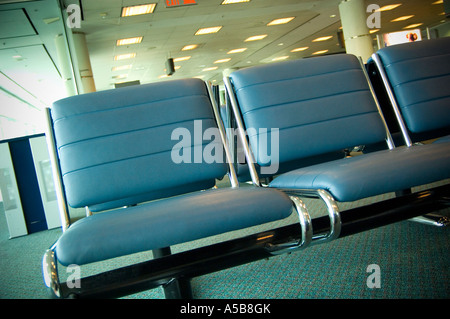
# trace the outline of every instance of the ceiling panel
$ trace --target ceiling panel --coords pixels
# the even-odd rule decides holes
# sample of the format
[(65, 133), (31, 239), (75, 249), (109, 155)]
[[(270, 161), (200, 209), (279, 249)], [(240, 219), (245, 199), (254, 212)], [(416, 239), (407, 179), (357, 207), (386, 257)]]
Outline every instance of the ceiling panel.
[[(158, 4), (153, 14), (124, 18), (120, 17), (121, 7), (128, 5), (142, 4), (148, 1), (142, 0), (64, 0), (64, 4), (80, 4), (82, 8), (83, 20), (80, 28), (73, 31), (85, 32), (97, 91), (112, 88), (116, 82), (138, 80), (142, 83), (160, 81), (164, 71), (166, 58), (173, 57), (191, 56), (190, 60), (175, 63), (179, 68), (171, 78), (202, 76), (203, 80), (212, 80), (221, 81), (223, 71), (228, 68), (239, 68), (264, 63), (271, 63), (276, 57), (287, 56), (289, 60), (312, 56), (315, 51), (327, 49), (329, 54), (346, 50), (340, 46), (337, 35), (340, 27), (340, 23), (338, 7), (341, 0), (254, 0), (241, 4), (221, 5), (222, 0), (197, 0), (197, 5), (167, 8), (165, 0), (147, 0)], [(422, 29), (439, 24), (443, 17), (443, 4), (433, 5), (436, 0), (408, 0), (395, 10), (381, 13), (381, 32), (399, 31), (409, 23), (423, 22)], [(56, 62), (54, 46), (47, 44), (53, 41), (54, 34), (43, 21), (55, 16), (55, 6), (45, 14), (43, 10), (36, 7), (36, 3), (51, 3), (52, 0), (23, 2), (23, 8), (34, 25), (19, 23), (27, 17), (22, 13), (16, 21), (19, 28), (1, 28), (2, 32), (17, 32), (28, 35), (34, 27), (52, 59)], [(140, 44), (116, 47), (116, 39), (143, 35), (144, 40)], [(198, 28), (223, 25), (218, 33), (212, 35), (194, 36)], [(284, 25), (268, 27), (267, 23), (273, 19), (294, 16), (294, 20)], [(391, 23), (392, 18), (405, 14), (415, 14), (414, 18), (402, 23)], [(135, 52), (137, 57), (130, 60), (114, 61), (114, 55)], [(252, 42), (243, 42), (247, 37), (258, 34), (268, 34), (264, 40)], [(319, 43), (311, 42), (314, 38), (325, 35), (333, 35), (331, 40)], [(188, 44), (199, 44), (198, 48), (191, 51), (181, 51), (181, 47)], [(244, 47), (248, 49), (244, 52), (231, 55), (227, 54), (229, 50)], [(112, 71), (113, 67), (130, 64), (131, 68), (125, 71)], [(295, 47), (308, 46), (307, 50), (300, 52), (291, 52)], [(225, 58), (232, 58), (229, 62), (218, 64), (213, 62)], [(379, 0), (375, 2), (381, 6), (393, 2), (386, 0)], [(218, 67), (213, 71), (202, 71), (210, 67)], [(6, 14), (0, 6), (0, 13)], [(35, 36), (33, 45), (37, 44)], [(367, 4), (374, 3), (368, 0)], [(123, 76), (122, 80), (116, 77)]]
[[(175, 63), (179, 68), (171, 78), (201, 76), (205, 80), (221, 81), (223, 71), (228, 68), (238, 68), (263, 63), (268, 63), (281, 56), (287, 56), (292, 59), (310, 56), (317, 51), (326, 49), (330, 53), (342, 52), (346, 50), (340, 46), (337, 34), (340, 28), (339, 11), (338, 7), (341, 0), (314, 1), (306, 0), (254, 0), (241, 4), (221, 5), (222, 0), (197, 0), (197, 5), (172, 8), (167, 8), (164, 1), (149, 1), (157, 4), (154, 14), (124, 18), (120, 17), (121, 7), (128, 4), (141, 4), (139, 1), (82, 0), (84, 19), (81, 30), (86, 33), (97, 90), (112, 88), (118, 80), (147, 82), (160, 81), (164, 72), (165, 62), (168, 57), (175, 58), (190, 55), (191, 60)], [(419, 0), (409, 0), (397, 9), (389, 12), (382, 12), (382, 31), (400, 30), (408, 24), (390, 22), (394, 17), (411, 11), (416, 15), (412, 20), (424, 22), (423, 28), (438, 23), (443, 17), (439, 15), (443, 5), (431, 5), (435, 1)], [(144, 40), (140, 44), (121, 47), (115, 47), (116, 39), (143, 35)], [(195, 32), (202, 27), (219, 26), (224, 26), (218, 33), (210, 35), (194, 36)], [(286, 25), (268, 27), (267, 23), (273, 19), (292, 16), (296, 18)], [(126, 61), (115, 62), (113, 58), (117, 53), (136, 52), (136, 58)], [(268, 34), (264, 40), (252, 42), (243, 42), (247, 37), (259, 34)], [(321, 43), (312, 43), (313, 38), (332, 34), (332, 40)], [(122, 72), (112, 71), (113, 66), (132, 64), (131, 69)], [(200, 44), (196, 50), (181, 52), (182, 47), (189, 44)], [(227, 56), (229, 50), (242, 47), (248, 48), (245, 52)], [(289, 52), (298, 46), (309, 46), (307, 51), (295, 53)], [(229, 62), (218, 64), (213, 62), (225, 58), (232, 58)], [(376, 2), (381, 6), (392, 1), (381, 0)], [(207, 72), (202, 70), (216, 66), (216, 70)], [(125, 79), (116, 79), (116, 75), (123, 75)], [(368, 5), (374, 1), (367, 1)]]
[[(47, 51), (43, 45), (36, 45), (0, 50), (0, 70), (11, 79), (27, 91), (38, 99), (42, 101), (42, 105), (50, 105), (54, 100), (65, 97), (65, 90), (58, 70), (52, 60), (49, 56)], [(34, 62), (39, 61), (39, 63)]]
[(22, 8), (13, 10), (0, 11), (0, 39), (9, 38), (14, 38), (19, 37), (36, 35), (36, 31)]

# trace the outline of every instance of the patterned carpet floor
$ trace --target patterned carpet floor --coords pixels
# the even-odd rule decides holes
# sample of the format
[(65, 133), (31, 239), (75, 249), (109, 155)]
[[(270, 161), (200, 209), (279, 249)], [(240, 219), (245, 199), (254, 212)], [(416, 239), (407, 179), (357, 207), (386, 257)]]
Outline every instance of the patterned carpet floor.
[[(343, 238), (327, 244), (314, 246), (291, 254), (287, 254), (198, 277), (192, 280), (193, 296), (200, 299), (395, 299), (450, 299), (450, 229), (421, 224), (410, 221), (401, 222)], [(48, 297), (41, 275), (41, 262), (43, 254), (61, 235), (61, 229), (46, 230), (10, 240), (4, 212), (0, 212), (0, 299), (38, 299)], [(82, 277), (108, 269), (146, 260), (152, 258), (152, 252), (137, 254), (82, 267)], [(256, 228), (238, 233), (231, 233), (173, 247), (174, 252), (223, 240), (236, 235), (243, 235), (260, 230)], [(370, 274), (366, 268), (373, 264), (378, 265), (380, 272), (380, 288), (368, 288), (367, 281)], [(164, 299), (162, 289), (158, 288), (126, 297), (137, 299)], [(64, 280), (64, 267), (59, 267), (61, 276)], [(350, 207), (361, 203), (349, 203)]]

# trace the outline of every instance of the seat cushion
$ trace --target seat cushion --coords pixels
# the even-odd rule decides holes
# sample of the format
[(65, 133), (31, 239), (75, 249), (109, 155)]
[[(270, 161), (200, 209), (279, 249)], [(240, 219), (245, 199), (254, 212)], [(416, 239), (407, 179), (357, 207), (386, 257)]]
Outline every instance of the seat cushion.
[(450, 177), (450, 143), (435, 143), (437, 144), (417, 145), (407, 148), (406, 147), (376, 152), (329, 162), (295, 170), (281, 175), (272, 181), (269, 186), (276, 188), (299, 189), (324, 189), (330, 192), (335, 199), (342, 202), (354, 201), (359, 199), (404, 189), (437, 181)]
[(59, 262), (64, 265), (76, 264), (80, 265), (139, 252), (166, 247), (226, 232), (262, 224), (288, 217), (292, 211), (292, 203), (288, 196), (281, 192), (273, 189), (248, 187), (250, 188), (232, 188), (208, 190), (151, 202), (140, 205), (92, 215), (76, 222), (63, 233), (56, 246), (56, 254)]

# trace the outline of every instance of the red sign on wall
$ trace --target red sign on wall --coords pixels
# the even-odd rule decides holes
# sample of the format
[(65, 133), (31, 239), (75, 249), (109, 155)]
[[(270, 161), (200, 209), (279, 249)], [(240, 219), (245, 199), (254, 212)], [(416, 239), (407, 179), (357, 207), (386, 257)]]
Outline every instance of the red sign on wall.
[(175, 7), (188, 5), (192, 5), (197, 4), (196, 1), (197, 0), (166, 0), (166, 7)]

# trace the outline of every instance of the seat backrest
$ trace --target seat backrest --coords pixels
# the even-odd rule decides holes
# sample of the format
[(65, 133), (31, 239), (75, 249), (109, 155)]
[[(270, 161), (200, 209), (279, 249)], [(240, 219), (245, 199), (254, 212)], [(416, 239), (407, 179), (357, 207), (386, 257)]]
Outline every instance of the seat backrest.
[(215, 131), (211, 131), (206, 141), (203, 137), (206, 130), (217, 128), (207, 88), (203, 81), (196, 79), (184, 79), (122, 88), (85, 94), (71, 97), (55, 102), (50, 110), (53, 132), (56, 143), (61, 173), (68, 204), (73, 207), (93, 206), (105, 203), (110, 203), (117, 207), (212, 187), (215, 183), (215, 178), (223, 177), (227, 172), (226, 160), (206, 161), (203, 157), (203, 150), (213, 148), (220, 154), (223, 146)]
[[(268, 165), (258, 159), (263, 157), (255, 154), (268, 151), (263, 148), (258, 148), (258, 142), (270, 141), (265, 132), (277, 132), (271, 129), (277, 129), (279, 136), (279, 159), (280, 167), (285, 163), (332, 152), (356, 146), (380, 142), (386, 139), (386, 127), (382, 119), (359, 60), (353, 55), (341, 54), (282, 62), (247, 68), (234, 72), (229, 76), (256, 162), (261, 166)], [(248, 132), (250, 127), (252, 132)]]
[(390, 46), (380, 49), (377, 53), (393, 93), (404, 122), (411, 133), (422, 133), (450, 128), (450, 37), (437, 39), (427, 40)]

